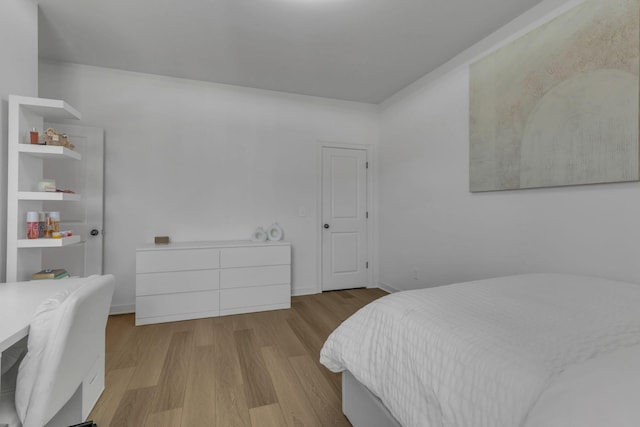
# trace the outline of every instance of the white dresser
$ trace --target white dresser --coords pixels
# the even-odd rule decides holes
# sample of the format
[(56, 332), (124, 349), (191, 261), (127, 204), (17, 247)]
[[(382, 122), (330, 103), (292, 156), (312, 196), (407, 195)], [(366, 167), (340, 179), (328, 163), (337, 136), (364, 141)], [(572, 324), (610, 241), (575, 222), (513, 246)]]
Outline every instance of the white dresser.
[(207, 242), (185, 242), (144, 246), (136, 250), (136, 325), (156, 323), (252, 312), (290, 308), (291, 292), (291, 248), (289, 242), (211, 241)]

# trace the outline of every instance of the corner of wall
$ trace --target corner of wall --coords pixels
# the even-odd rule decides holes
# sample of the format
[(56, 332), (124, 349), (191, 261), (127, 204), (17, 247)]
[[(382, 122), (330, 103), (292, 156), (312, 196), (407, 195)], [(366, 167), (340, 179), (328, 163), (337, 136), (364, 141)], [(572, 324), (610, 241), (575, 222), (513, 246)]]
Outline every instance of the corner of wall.
[(401, 292), (401, 290), (387, 283), (381, 282), (378, 283), (378, 288), (379, 288), (389, 293), (394, 293)]
[(7, 190), (6, 186), (8, 122), (8, 94), (16, 94), (30, 96), (38, 96), (38, 31), (37, 27), (38, 17), (37, 5), (34, 0), (4, 0), (2, 6), (2, 12), (0, 16), (0, 55), (3, 65), (0, 69), (0, 169), (2, 173), (0, 177), (0, 281), (4, 282), (6, 278), (6, 208)]

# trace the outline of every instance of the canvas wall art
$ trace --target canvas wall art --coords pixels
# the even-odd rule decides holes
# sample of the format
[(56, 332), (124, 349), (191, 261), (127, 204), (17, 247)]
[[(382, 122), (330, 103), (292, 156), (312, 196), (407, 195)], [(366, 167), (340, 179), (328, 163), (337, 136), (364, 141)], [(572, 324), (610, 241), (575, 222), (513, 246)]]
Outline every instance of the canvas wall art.
[(470, 66), (470, 188), (471, 192), (629, 181), (640, 180), (638, 131), (640, 126), (639, 119), (640, 0), (588, 0)]

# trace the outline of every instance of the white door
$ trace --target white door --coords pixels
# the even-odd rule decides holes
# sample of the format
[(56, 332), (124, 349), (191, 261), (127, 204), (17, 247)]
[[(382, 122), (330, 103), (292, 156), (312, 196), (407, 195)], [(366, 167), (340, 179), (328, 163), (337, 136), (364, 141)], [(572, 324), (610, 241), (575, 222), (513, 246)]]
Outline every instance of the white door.
[(322, 147), (322, 290), (346, 289), (366, 286), (368, 277), (367, 246), (367, 150)]
[(43, 177), (55, 179), (57, 188), (73, 190), (81, 195), (81, 201), (49, 201), (44, 203), (44, 211), (59, 211), (61, 218), (60, 230), (70, 230), (81, 237), (81, 243), (64, 247), (43, 249), (42, 262), (43, 267), (52, 268), (65, 268), (73, 276), (88, 276), (92, 274), (103, 274), (103, 201), (104, 157), (104, 130), (99, 128), (60, 124), (45, 124), (45, 128), (52, 127), (60, 133), (67, 133), (70, 142), (76, 146), (75, 150), (82, 155), (82, 161), (58, 160), (50, 160), (44, 162)]

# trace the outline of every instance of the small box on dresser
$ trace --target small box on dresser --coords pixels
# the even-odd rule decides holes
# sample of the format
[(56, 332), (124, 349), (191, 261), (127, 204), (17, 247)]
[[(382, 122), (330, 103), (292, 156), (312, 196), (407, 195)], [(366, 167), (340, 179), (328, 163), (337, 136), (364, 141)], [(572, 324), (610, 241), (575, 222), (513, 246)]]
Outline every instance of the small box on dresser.
[(136, 249), (136, 321), (137, 325), (270, 310), (290, 308), (291, 284), (291, 248), (289, 242), (212, 241), (208, 242), (182, 242), (159, 246), (150, 245)]

